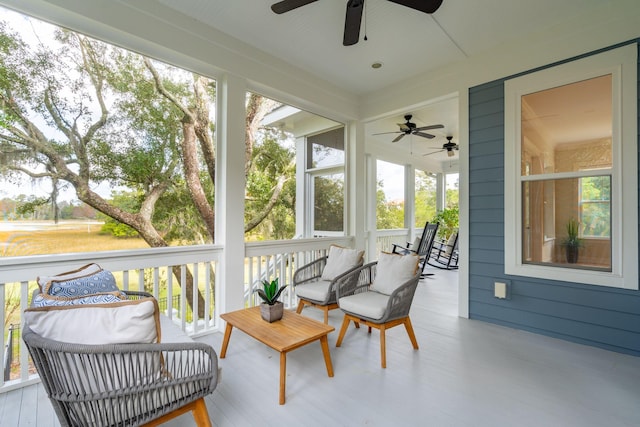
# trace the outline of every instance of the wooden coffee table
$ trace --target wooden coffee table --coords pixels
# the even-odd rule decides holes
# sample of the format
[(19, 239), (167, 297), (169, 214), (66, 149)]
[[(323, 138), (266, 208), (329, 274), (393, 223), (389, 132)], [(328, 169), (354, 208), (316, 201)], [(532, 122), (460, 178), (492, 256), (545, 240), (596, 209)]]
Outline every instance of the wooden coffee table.
[(281, 320), (271, 323), (264, 321), (260, 314), (260, 306), (253, 307), (223, 314), (220, 317), (227, 322), (221, 350), (220, 358), (225, 358), (230, 336), (233, 326), (280, 353), (280, 379), (279, 404), (284, 405), (285, 399), (286, 355), (289, 352), (316, 340), (320, 341), (329, 378), (334, 376), (327, 338), (328, 333), (332, 332), (336, 328), (306, 317), (302, 316), (288, 310), (284, 310), (284, 314)]

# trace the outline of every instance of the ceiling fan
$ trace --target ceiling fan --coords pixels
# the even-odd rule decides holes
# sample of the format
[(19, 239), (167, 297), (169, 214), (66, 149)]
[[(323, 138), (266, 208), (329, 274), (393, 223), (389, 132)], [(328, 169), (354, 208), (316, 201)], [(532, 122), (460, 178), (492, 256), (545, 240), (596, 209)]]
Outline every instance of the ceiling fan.
[[(364, 0), (347, 0), (346, 13), (343, 40), (343, 45), (348, 46), (356, 44), (359, 40), (360, 27), (364, 6)], [(390, 1), (415, 10), (429, 14), (433, 13), (442, 5), (443, 0), (388, 0)], [(283, 0), (271, 6), (272, 11), (277, 14), (281, 14), (314, 2), (318, 0)]]
[(429, 153), (423, 155), (425, 156), (430, 155), (441, 152), (446, 150), (447, 154), (448, 157), (452, 157), (456, 154), (453, 152), (459, 150), (459, 145), (455, 143), (452, 142), (453, 136), (446, 136), (447, 142), (441, 146), (443, 148), (436, 151)]
[(393, 143), (397, 142), (405, 136), (410, 134), (419, 136), (431, 139), (435, 137), (435, 135), (428, 133), (422, 131), (426, 131), (424, 130), (439, 129), (445, 127), (441, 124), (432, 125), (420, 127), (416, 127), (416, 124), (411, 122), (412, 114), (408, 114), (404, 116), (406, 123), (397, 123), (401, 130), (394, 132), (387, 132), (374, 134), (374, 135), (393, 134), (400, 134), (392, 141)]

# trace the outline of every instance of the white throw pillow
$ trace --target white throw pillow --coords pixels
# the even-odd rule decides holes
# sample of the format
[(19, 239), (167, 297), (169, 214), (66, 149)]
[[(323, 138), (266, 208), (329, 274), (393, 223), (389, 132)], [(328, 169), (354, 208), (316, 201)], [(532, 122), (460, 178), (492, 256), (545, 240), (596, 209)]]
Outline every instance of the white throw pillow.
[(361, 263), (364, 255), (364, 251), (359, 251), (355, 249), (346, 248), (335, 245), (330, 245), (328, 258), (320, 279), (331, 281), (336, 277), (357, 266)]
[(24, 311), (25, 321), (32, 331), (45, 338), (61, 342), (94, 345), (109, 344), (144, 343), (160, 342), (160, 333), (159, 312), (157, 301), (153, 298), (142, 298), (142, 299), (103, 304), (91, 304), (29, 308)]
[(376, 275), (370, 289), (383, 294), (389, 295), (396, 289), (410, 279), (417, 273), (420, 257), (414, 254), (403, 255), (381, 252), (378, 261), (376, 269)]

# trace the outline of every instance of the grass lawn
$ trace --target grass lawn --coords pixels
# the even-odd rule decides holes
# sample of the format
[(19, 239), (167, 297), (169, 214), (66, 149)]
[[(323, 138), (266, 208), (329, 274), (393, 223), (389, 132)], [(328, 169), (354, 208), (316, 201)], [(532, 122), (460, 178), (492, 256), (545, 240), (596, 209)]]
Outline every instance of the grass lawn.
[(20, 230), (0, 231), (0, 256), (23, 256), (27, 255), (100, 251), (148, 248), (147, 242), (140, 238), (131, 238), (123, 239), (100, 233), (101, 224), (88, 224), (80, 222), (61, 222), (57, 225), (52, 225), (29, 230)]

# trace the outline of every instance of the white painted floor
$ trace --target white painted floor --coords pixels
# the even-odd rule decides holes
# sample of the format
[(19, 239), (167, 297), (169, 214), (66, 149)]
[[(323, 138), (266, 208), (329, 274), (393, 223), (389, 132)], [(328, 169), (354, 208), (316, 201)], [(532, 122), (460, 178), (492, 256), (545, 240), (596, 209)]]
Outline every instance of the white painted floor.
[[(436, 271), (436, 275), (421, 281), (413, 303), (411, 315), (420, 349), (414, 351), (403, 327), (397, 327), (387, 332), (387, 369), (380, 368), (379, 338), (376, 330), (369, 336), (365, 328), (349, 330), (340, 349), (334, 346), (342, 319), (339, 309), (331, 312), (330, 323), (337, 329), (328, 336), (335, 375), (332, 379), (327, 376), (319, 343), (312, 343), (290, 353), (287, 358), (287, 404), (278, 406), (279, 354), (237, 330), (232, 334), (226, 358), (219, 361), (222, 371), (222, 380), (215, 392), (206, 399), (210, 415), (215, 426), (588, 426), (640, 426), (640, 358), (620, 354), (481, 322), (457, 318), (457, 272)], [(0, 426), (58, 426), (42, 388), (39, 384), (0, 395)], [(187, 413), (166, 426), (194, 426), (193, 418)], [(214, 334), (203, 339), (219, 352), (223, 334)], [(322, 320), (322, 312), (308, 307), (303, 314)]]

